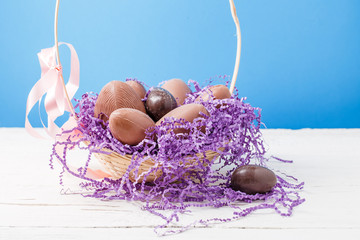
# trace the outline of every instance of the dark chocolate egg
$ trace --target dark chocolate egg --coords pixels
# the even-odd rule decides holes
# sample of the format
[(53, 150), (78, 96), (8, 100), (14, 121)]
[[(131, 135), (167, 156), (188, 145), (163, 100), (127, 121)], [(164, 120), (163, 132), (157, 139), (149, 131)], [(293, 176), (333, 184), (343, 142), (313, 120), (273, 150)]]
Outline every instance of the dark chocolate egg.
[(146, 111), (149, 116), (156, 122), (160, 119), (166, 114), (177, 107), (177, 103), (175, 99), (170, 92), (162, 88), (156, 87), (152, 89), (151, 89), (147, 97), (145, 104)]
[(144, 113), (146, 113), (144, 105), (139, 96), (129, 85), (123, 82), (119, 81), (111, 81), (103, 87), (99, 94), (98, 98), (95, 105), (94, 112), (94, 116), (99, 118), (106, 122), (111, 113), (117, 109), (122, 108), (131, 108), (136, 109)]
[(236, 169), (233, 173), (231, 179), (231, 188), (236, 191), (244, 192), (248, 194), (265, 193), (269, 191), (276, 185), (277, 181), (276, 175), (270, 170), (264, 167), (259, 166), (255, 165), (245, 165)]
[(143, 99), (144, 98), (146, 94), (146, 90), (144, 86), (140, 83), (138, 81), (132, 80), (128, 80), (130, 81), (126, 81), (125, 83), (132, 87), (134, 91), (138, 94), (141, 99)]
[(130, 108), (121, 108), (112, 112), (109, 119), (109, 127), (112, 134), (115, 138), (124, 144), (136, 145), (142, 141), (146, 136), (145, 131), (150, 128), (155, 126), (154, 121), (146, 114), (138, 110)]
[(173, 95), (176, 100), (178, 105), (182, 105), (183, 104), (188, 93), (191, 93), (191, 91), (187, 84), (183, 81), (180, 79), (173, 79), (166, 81), (161, 87), (167, 90)]

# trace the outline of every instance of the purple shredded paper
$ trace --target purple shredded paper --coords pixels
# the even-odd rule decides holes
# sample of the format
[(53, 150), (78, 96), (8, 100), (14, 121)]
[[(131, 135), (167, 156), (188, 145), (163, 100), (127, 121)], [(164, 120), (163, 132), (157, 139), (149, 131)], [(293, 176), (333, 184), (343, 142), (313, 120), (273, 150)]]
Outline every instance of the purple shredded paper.
[[(76, 130), (81, 132), (81, 138), (76, 140), (70, 137), (65, 140), (56, 140), (51, 157), (51, 166), (55, 158), (61, 162), (63, 169), (60, 179), (65, 171), (82, 180), (81, 187), (92, 192), (83, 196), (107, 200), (122, 200), (143, 202), (142, 209), (162, 218), (165, 223), (154, 228), (157, 234), (164, 235), (182, 232), (192, 227), (232, 221), (245, 216), (259, 209), (271, 209), (283, 216), (291, 216), (294, 207), (305, 201), (299, 194), (304, 184), (295, 178), (285, 174), (277, 176), (277, 183), (271, 191), (265, 194), (249, 195), (239, 191), (234, 191), (229, 187), (232, 172), (239, 166), (255, 163), (265, 167), (269, 159), (264, 156), (266, 151), (263, 145), (262, 135), (260, 130), (261, 120), (261, 109), (253, 107), (243, 98), (239, 98), (236, 90), (230, 99), (221, 100), (212, 98), (206, 101), (199, 100), (198, 96), (206, 92), (211, 96), (209, 85), (203, 88), (195, 81), (190, 80), (189, 85), (194, 91), (188, 96), (184, 104), (195, 103), (201, 104), (209, 111), (209, 116), (205, 115), (190, 122), (168, 118), (163, 123), (148, 131), (145, 139), (136, 146), (131, 146), (121, 143), (113, 137), (107, 124), (94, 117), (94, 108), (97, 98), (97, 94), (91, 93), (85, 93), (76, 105), (78, 122), (77, 127), (62, 134), (70, 133)], [(95, 153), (105, 153), (102, 148), (106, 148), (121, 154), (133, 154), (132, 162), (123, 177), (119, 179), (106, 178), (101, 180), (94, 180), (85, 176), (91, 157)], [(190, 208), (212, 207), (217, 208), (226, 206), (233, 209), (233, 217), (223, 218), (202, 219), (180, 228), (175, 228), (173, 224), (179, 221), (181, 214), (188, 212)], [(77, 172), (70, 170), (68, 163), (68, 152), (75, 147), (88, 151), (88, 160)], [(140, 164), (148, 158), (154, 159), (155, 167), (148, 172), (141, 175), (138, 171)], [(159, 170), (163, 172), (152, 184), (139, 180)], [(219, 153), (218, 157), (209, 161), (197, 156), (206, 156), (206, 151), (213, 151)], [(173, 128), (187, 129), (185, 133), (175, 135)], [(64, 150), (61, 156), (54, 150), (58, 146), (62, 146)], [(131, 172), (135, 175), (136, 182), (132, 181), (129, 176)], [(271, 157), (284, 163), (291, 162), (275, 157)], [(170, 215), (163, 214), (163, 210), (172, 210)], [(84, 141), (89, 142), (88, 146), (80, 145)], [(249, 203), (249, 206), (239, 205), (239, 203)]]

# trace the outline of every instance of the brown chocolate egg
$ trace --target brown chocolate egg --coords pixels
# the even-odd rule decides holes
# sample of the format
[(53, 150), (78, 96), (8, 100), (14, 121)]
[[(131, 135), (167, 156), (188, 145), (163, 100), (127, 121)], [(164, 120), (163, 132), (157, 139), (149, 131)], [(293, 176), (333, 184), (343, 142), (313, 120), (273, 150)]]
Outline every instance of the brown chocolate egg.
[(259, 166), (255, 165), (245, 165), (236, 169), (233, 173), (231, 179), (231, 188), (236, 191), (244, 192), (248, 194), (265, 193), (269, 191), (276, 185), (277, 181), (276, 175), (270, 170), (264, 167)]
[(173, 95), (177, 102), (177, 103), (179, 106), (183, 104), (185, 100), (187, 94), (192, 92), (185, 82), (180, 79), (173, 79), (166, 81), (161, 87), (167, 90)]
[[(200, 104), (186, 104), (176, 108), (165, 115), (158, 121), (157, 120), (156, 125), (160, 125), (164, 120), (165, 118), (172, 117), (176, 119), (183, 119), (189, 122), (193, 122), (193, 120), (197, 118), (203, 116), (199, 113), (201, 112), (207, 115), (209, 115), (209, 114), (204, 106)], [(182, 133), (187, 132), (183, 129), (177, 129), (173, 131), (176, 133)], [(204, 133), (205, 128), (201, 129)]]
[(103, 87), (99, 95), (95, 105), (94, 112), (94, 116), (99, 118), (106, 122), (111, 113), (117, 109), (122, 108), (131, 108), (136, 109), (144, 113), (146, 112), (144, 105), (139, 96), (129, 85), (123, 82), (119, 81), (111, 81)]
[(128, 80), (130, 81), (126, 81), (125, 83), (131, 86), (136, 93), (138, 94), (141, 99), (143, 99), (144, 98), (146, 94), (146, 90), (144, 86), (142, 84), (137, 81), (133, 80)]
[[(231, 94), (228, 88), (224, 85), (216, 85), (212, 86), (207, 90), (211, 92), (215, 99), (223, 99), (230, 98), (231, 96)], [(204, 92), (201, 96), (198, 97), (198, 100), (200, 100), (200, 98), (205, 101), (209, 100), (210, 96), (211, 96), (208, 92)]]
[(146, 111), (149, 116), (156, 122), (160, 119), (166, 114), (177, 107), (177, 103), (175, 99), (170, 92), (162, 88), (156, 87), (152, 89), (151, 89), (147, 97), (145, 104)]
[(109, 119), (109, 127), (111, 132), (113, 136), (123, 144), (136, 145), (142, 141), (146, 136), (145, 131), (149, 128), (154, 127), (155, 125), (154, 121), (146, 114), (138, 110), (131, 108), (121, 108), (112, 112)]

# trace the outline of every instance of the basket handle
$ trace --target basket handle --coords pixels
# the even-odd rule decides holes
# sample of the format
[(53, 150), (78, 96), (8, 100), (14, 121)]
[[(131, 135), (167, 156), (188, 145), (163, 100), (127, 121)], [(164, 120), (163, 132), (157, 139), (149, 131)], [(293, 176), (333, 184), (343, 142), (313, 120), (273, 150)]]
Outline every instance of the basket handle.
[[(55, 16), (54, 27), (55, 45), (55, 51), (57, 63), (60, 67), (61, 65), (59, 53), (58, 33), (57, 29), (58, 23), (58, 15), (59, 5), (60, 1), (58, 0), (56, 1)], [(77, 119), (74, 108), (69, 97), (69, 95), (66, 89), (65, 82), (63, 76), (61, 71), (60, 76), (63, 87), (65, 95), (67, 101), (66, 101), (73, 117), (76, 119)]]
[(235, 85), (237, 78), (240, 61), (241, 51), (241, 33), (240, 26), (236, 11), (235, 5), (233, 0), (229, 0), (231, 12), (236, 28), (237, 44), (236, 58), (235, 63), (232, 79), (229, 90), (230, 90), (231, 95), (233, 93), (235, 86)]
[[(229, 89), (230, 93), (232, 94), (234, 90), (237, 78), (240, 61), (241, 49), (241, 34), (239, 21), (237, 16), (236, 11), (235, 5), (233, 0), (229, 0), (231, 13), (236, 27), (237, 45), (236, 57), (233, 75)], [(58, 65), (62, 66), (61, 65), (59, 53), (58, 40), (58, 16), (59, 6), (60, 0), (57, 0), (56, 3), (55, 14), (54, 29), (55, 41), (56, 57)], [(65, 86), (65, 83), (62, 74), (60, 76), (62, 80), (63, 87), (69, 108), (76, 119), (76, 115), (72, 104)]]

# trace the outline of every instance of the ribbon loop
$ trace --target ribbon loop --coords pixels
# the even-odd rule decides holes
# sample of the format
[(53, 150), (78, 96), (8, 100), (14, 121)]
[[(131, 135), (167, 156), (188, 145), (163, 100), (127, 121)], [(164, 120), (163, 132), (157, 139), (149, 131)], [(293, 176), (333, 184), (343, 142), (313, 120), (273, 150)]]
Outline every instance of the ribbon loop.
[[(62, 74), (62, 66), (56, 63), (56, 51), (55, 46), (47, 49), (42, 49), (38, 54), (39, 61), (41, 69), (41, 77), (31, 90), (28, 96), (26, 108), (25, 125), (26, 130), (34, 137), (42, 138), (46, 138), (35, 130), (29, 121), (28, 116), (30, 112), (38, 101), (40, 105), (42, 97), (46, 94), (45, 99), (45, 108), (48, 119), (48, 125), (47, 127), (43, 124), (45, 131), (50, 137), (55, 138), (56, 135), (60, 133), (61, 129), (55, 122), (58, 117), (63, 115), (66, 111), (71, 113), (71, 106), (69, 106), (66, 91), (69, 99), (73, 98), (79, 87), (79, 63), (78, 56), (73, 46), (68, 43), (59, 43), (59, 45), (65, 44), (70, 49), (71, 55), (71, 68), (69, 80), (64, 89)], [(39, 112), (39, 117), (42, 123), (42, 119)]]

